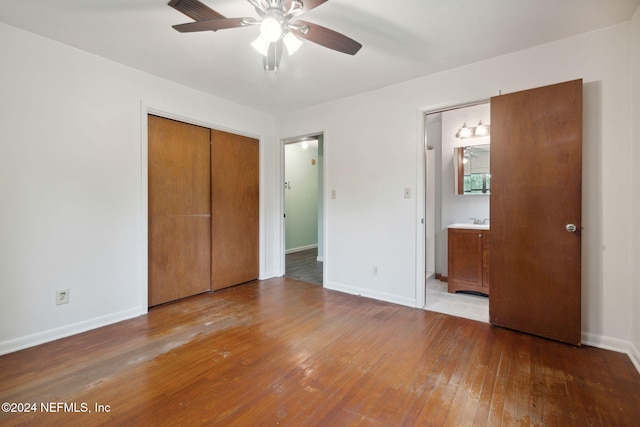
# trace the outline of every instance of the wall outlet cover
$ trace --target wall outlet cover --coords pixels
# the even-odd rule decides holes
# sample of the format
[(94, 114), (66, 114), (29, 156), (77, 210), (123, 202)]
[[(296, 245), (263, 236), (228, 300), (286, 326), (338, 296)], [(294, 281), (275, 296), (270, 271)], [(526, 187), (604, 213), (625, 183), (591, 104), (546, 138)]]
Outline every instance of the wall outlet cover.
[(56, 293), (56, 305), (68, 304), (70, 300), (70, 292), (69, 288), (64, 290), (57, 290)]

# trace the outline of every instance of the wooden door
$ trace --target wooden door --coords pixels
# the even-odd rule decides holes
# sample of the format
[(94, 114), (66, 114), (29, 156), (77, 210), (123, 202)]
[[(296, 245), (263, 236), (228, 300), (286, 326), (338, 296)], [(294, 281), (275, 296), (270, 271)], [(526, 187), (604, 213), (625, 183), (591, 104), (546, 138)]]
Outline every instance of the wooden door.
[[(491, 226), (490, 279), (491, 283), (490, 320), (493, 324), (572, 344), (579, 344), (581, 336), (581, 152), (582, 127), (582, 80), (564, 83), (491, 98)], [(569, 224), (576, 225), (576, 232), (566, 231)]]
[(210, 129), (150, 115), (148, 119), (148, 145), (149, 269), (149, 307), (210, 290), (211, 285), (210, 266), (211, 231), (210, 170)]
[(212, 172), (211, 176), (212, 188), (212, 289), (215, 290), (257, 279), (259, 275), (259, 142), (254, 139), (212, 129)]

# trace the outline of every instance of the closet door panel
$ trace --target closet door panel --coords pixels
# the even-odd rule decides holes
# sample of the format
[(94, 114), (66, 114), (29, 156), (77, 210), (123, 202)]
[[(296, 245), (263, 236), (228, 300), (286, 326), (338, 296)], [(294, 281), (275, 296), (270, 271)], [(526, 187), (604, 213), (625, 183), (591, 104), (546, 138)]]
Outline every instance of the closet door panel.
[(155, 116), (148, 115), (148, 170), (149, 266), (149, 307), (211, 290), (210, 266), (211, 252), (210, 145), (210, 129)]
[(259, 275), (259, 144), (258, 140), (243, 136), (212, 130), (211, 158), (212, 218), (212, 289), (216, 290), (257, 279)]

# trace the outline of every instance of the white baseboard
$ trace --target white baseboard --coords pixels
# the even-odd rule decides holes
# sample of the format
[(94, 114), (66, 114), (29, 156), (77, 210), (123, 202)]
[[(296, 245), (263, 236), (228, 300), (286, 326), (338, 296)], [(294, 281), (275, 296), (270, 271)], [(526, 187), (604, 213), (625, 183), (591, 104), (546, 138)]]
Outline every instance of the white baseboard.
[(0, 355), (13, 352), (77, 334), (118, 322), (136, 317), (143, 314), (138, 308), (135, 308), (79, 322), (47, 330), (22, 337), (0, 342)]
[(374, 291), (368, 289), (351, 286), (338, 283), (325, 281), (324, 288), (369, 298), (415, 308), (416, 304), (415, 298), (407, 298), (387, 293)]
[(640, 353), (636, 347), (631, 342), (630, 349), (628, 353), (628, 354), (632, 362), (640, 374)]
[(627, 354), (638, 372), (640, 373), (640, 353), (631, 341), (624, 340), (583, 332), (582, 335), (582, 343), (586, 345), (603, 349)]
[(282, 277), (283, 275), (284, 274), (274, 271), (270, 271), (266, 272), (257, 279), (260, 280), (265, 280), (277, 277)]
[(289, 254), (297, 252), (299, 252), (316, 248), (318, 247), (318, 243), (314, 244), (287, 249), (285, 250), (285, 254)]

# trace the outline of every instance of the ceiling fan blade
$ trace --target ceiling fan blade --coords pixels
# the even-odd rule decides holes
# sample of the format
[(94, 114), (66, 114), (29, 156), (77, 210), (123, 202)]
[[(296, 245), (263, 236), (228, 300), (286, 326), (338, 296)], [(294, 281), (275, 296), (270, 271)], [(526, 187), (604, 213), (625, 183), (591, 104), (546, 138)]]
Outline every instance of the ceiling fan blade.
[[(292, 28), (296, 35), (300, 37), (325, 47), (354, 56), (360, 49), (362, 45), (356, 41), (340, 33), (322, 26), (305, 21), (298, 20)], [(309, 30), (306, 32), (295, 27), (300, 25), (307, 26)]]
[(252, 18), (226, 18), (222, 19), (216, 19), (204, 21), (200, 21), (182, 24), (174, 25), (173, 28), (180, 32), (214, 31), (245, 26), (245, 23)]
[(224, 19), (225, 17), (202, 3), (198, 0), (170, 0), (169, 5), (178, 11), (197, 21), (206, 21), (216, 19)]
[[(302, 0), (303, 5), (302, 12), (307, 12), (324, 3), (328, 1), (329, 0)], [(292, 0), (286, 0), (284, 3), (284, 9), (287, 10), (291, 7)]]

